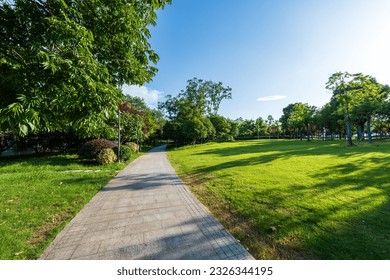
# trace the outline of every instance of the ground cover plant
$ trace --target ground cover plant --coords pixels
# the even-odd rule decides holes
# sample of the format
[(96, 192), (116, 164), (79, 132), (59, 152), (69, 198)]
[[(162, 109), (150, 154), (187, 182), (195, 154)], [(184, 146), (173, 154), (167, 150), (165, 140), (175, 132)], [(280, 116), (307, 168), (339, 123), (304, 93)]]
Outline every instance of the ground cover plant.
[[(91, 161), (82, 160), (75, 154), (62, 154), (60, 155), (47, 155), (12, 158), (0, 158), (0, 259), (33, 259), (37, 258), (71, 218), (112, 178), (130, 162), (116, 163), (103, 166)], [(141, 153), (132, 155), (131, 161), (138, 157)]]
[(224, 143), (216, 143), (180, 148), (169, 151), (169, 158), (180, 176), (198, 197), (210, 210), (250, 251), (257, 259), (388, 259), (390, 255), (390, 163), (390, 142), (362, 143), (350, 148), (344, 142), (283, 140), (258, 140)]

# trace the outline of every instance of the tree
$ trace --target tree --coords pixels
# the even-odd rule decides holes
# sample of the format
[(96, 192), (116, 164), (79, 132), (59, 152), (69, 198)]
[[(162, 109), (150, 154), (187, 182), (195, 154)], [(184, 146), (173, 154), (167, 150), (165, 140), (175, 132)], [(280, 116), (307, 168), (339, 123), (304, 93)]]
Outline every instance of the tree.
[(221, 101), (225, 99), (231, 99), (232, 97), (232, 89), (229, 87), (224, 87), (222, 83), (223, 82), (214, 83), (210, 81), (209, 81), (205, 83), (209, 84), (208, 85), (207, 95), (209, 100), (208, 105), (208, 111), (209, 115), (217, 115), (220, 105)]
[(379, 133), (381, 138), (385, 135), (390, 133), (390, 101), (388, 97), (387, 99), (382, 102), (381, 105), (376, 112), (376, 113), (373, 118), (374, 128), (375, 126), (374, 131), (378, 133)]
[(256, 126), (257, 136), (257, 138), (258, 140), (260, 135), (264, 135), (266, 130), (267, 130), (267, 125), (264, 120), (260, 117), (258, 118), (257, 118), (255, 122)]
[(266, 125), (266, 129), (268, 134), (268, 137), (271, 138), (271, 135), (278, 135), (279, 138), (280, 129), (280, 125), (278, 121), (274, 119), (272, 115), (268, 115), (266, 122), (265, 120)]
[(378, 83), (374, 77), (360, 73), (355, 74), (351, 74), (347, 72), (337, 72), (330, 77), (325, 88), (332, 90), (333, 95), (339, 106), (339, 110), (345, 115), (347, 131), (348, 144), (352, 146), (352, 130), (351, 126), (353, 121), (357, 124), (359, 140), (363, 139), (364, 124), (366, 123), (366, 129), (369, 143), (372, 143), (371, 128), (371, 120), (373, 115), (378, 111), (379, 111), (388, 96), (390, 91), (389, 86)]
[(252, 119), (237, 119), (239, 132), (238, 136), (241, 137), (247, 138), (254, 137), (256, 134), (257, 136), (257, 129), (255, 121)]
[(41, 1), (17, 0), (9, 3), (2, 1), (0, 8), (0, 78), (0, 130), (11, 130), (16, 135), (25, 135), (31, 131), (44, 130), (49, 131), (58, 130), (62, 131), (75, 130), (83, 136), (92, 136), (118, 107), (123, 95), (117, 87), (125, 83), (141, 85), (151, 80), (157, 70), (152, 64), (157, 62), (158, 56), (150, 47), (148, 40), (150, 36), (149, 27), (155, 24), (156, 16), (155, 10), (163, 7), (171, 0), (147, 1), (136, 0), (88, 1), (54, 0)]
[(209, 118), (212, 124), (215, 129), (215, 135), (216, 139), (220, 140), (225, 139), (233, 138), (230, 133), (231, 131), (231, 123), (225, 117), (218, 115), (213, 115), (209, 117)]
[(385, 85), (385, 86), (377, 82), (376, 79), (370, 76), (359, 73), (353, 75), (353, 79), (351, 83), (355, 89), (356, 88), (352, 102), (351, 114), (358, 120), (358, 131), (361, 136), (359, 140), (362, 140), (363, 128), (365, 122), (366, 124), (366, 130), (369, 144), (372, 142), (371, 127), (371, 120), (373, 115), (380, 110), (387, 97), (389, 94), (389, 86)]
[[(165, 113), (169, 120), (164, 129), (167, 133), (164, 134), (177, 142), (183, 142), (194, 143), (203, 141), (214, 138), (216, 131), (212, 123), (208, 117), (214, 117), (213, 119), (216, 123), (220, 120), (219, 116), (215, 114), (219, 107), (221, 101), (226, 98), (231, 98), (231, 91), (230, 87), (224, 88), (221, 83), (215, 83), (211, 81), (204, 81), (200, 79), (194, 78), (187, 81), (186, 89), (181, 91), (178, 96), (175, 97), (168, 95), (165, 101), (159, 103), (159, 108)], [(224, 133), (221, 129), (218, 133)]]
[(352, 139), (352, 135), (351, 124), (352, 126), (350, 111), (350, 106), (352, 95), (351, 97), (351, 92), (357, 88), (350, 87), (349, 82), (351, 79), (351, 75), (347, 72), (338, 72), (331, 75), (326, 84), (326, 89), (331, 90), (338, 103), (345, 117), (347, 141), (349, 146), (353, 146)]
[(293, 110), (294, 104), (289, 104), (287, 107), (283, 108), (283, 115), (280, 117), (279, 122), (281, 123), (281, 127), (284, 134), (284, 135), (289, 134), (290, 134), (290, 137), (293, 138), (293, 131), (289, 124), (288, 120)]
[(340, 124), (340, 120), (342, 120), (343, 116), (338, 113), (334, 100), (329, 101), (331, 102), (326, 103), (323, 107), (319, 109), (317, 114), (316, 116), (318, 125), (320, 126), (323, 131), (324, 135), (325, 138), (328, 131), (329, 135), (330, 134), (332, 141), (334, 138), (334, 134), (338, 133), (339, 134), (341, 133), (342, 129), (342, 125)]
[[(310, 141), (310, 137), (312, 136), (311, 127), (311, 126), (314, 121), (314, 115), (317, 109), (313, 106), (311, 106), (306, 103), (295, 103), (293, 107), (292, 111), (288, 119), (288, 123), (293, 127), (300, 129), (305, 128), (306, 130), (307, 140)], [(301, 138), (302, 140), (302, 135)]]

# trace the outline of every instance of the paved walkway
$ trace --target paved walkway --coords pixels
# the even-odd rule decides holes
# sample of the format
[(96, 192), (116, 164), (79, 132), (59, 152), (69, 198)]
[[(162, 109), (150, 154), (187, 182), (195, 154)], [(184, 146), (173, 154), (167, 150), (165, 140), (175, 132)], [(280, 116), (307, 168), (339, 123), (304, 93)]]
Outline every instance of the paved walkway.
[(159, 146), (134, 161), (123, 170), (98, 193), (91, 200), (60, 233), (39, 259), (157, 259), (191, 259), (254, 259), (224, 228), (191, 193), (178, 177), (166, 157), (165, 146)]

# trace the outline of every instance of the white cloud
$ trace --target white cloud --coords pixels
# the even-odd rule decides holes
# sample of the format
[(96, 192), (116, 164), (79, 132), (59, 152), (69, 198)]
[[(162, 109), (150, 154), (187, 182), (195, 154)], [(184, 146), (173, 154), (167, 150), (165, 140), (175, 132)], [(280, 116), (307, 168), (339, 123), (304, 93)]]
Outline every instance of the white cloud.
[(279, 100), (287, 98), (287, 96), (281, 95), (273, 95), (271, 96), (266, 96), (258, 98), (257, 101), (270, 101)]
[(143, 98), (148, 106), (155, 108), (157, 107), (160, 96), (164, 95), (160, 91), (147, 88), (146, 86), (126, 85), (125, 84), (122, 88), (124, 94), (126, 95), (135, 96)]

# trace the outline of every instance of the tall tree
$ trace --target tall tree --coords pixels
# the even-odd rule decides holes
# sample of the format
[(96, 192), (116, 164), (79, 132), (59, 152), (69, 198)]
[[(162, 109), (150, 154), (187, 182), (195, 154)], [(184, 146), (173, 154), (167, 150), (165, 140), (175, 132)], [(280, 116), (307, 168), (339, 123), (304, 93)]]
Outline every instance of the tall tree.
[(229, 120), (222, 116), (218, 115), (213, 115), (209, 117), (210, 120), (215, 129), (215, 136), (217, 140), (220, 140), (232, 138), (230, 134), (231, 130), (231, 124), (229, 121)]
[(257, 134), (257, 129), (256, 122), (252, 119), (243, 119), (239, 118), (241, 119), (237, 119), (239, 132), (238, 136), (241, 137), (247, 138), (256, 136)]
[(307, 140), (310, 141), (311, 134), (312, 134), (311, 130), (311, 126), (314, 121), (314, 115), (317, 109), (313, 106), (311, 106), (306, 103), (295, 103), (293, 107), (293, 109), (289, 117), (288, 122), (293, 126), (300, 129), (305, 128), (306, 132)]
[(275, 120), (272, 115), (268, 115), (267, 119), (265, 120), (267, 133), (268, 133), (269, 138), (271, 138), (271, 135), (278, 135), (279, 137), (280, 129), (280, 125), (278, 121), (279, 120)]
[(341, 121), (344, 117), (340, 115), (337, 110), (335, 101), (331, 100), (330, 102), (326, 103), (323, 107), (318, 110), (317, 119), (318, 124), (322, 130), (326, 138), (327, 132), (330, 134), (332, 140), (333, 140), (334, 134), (338, 133), (339, 135), (343, 128), (341, 124), (340, 123), (340, 119)]
[(366, 123), (366, 130), (369, 143), (373, 142), (372, 141), (371, 128), (371, 120), (373, 115), (380, 110), (383, 103), (386, 99), (390, 93), (389, 86), (378, 83), (376, 79), (373, 77), (359, 73), (353, 75), (353, 79), (350, 84), (357, 89), (354, 94), (354, 98), (352, 100), (352, 109), (351, 107), (352, 115), (359, 121), (358, 125), (361, 132), (363, 129), (364, 123)]
[(353, 77), (347, 72), (337, 72), (330, 76), (326, 85), (326, 89), (330, 90), (340, 105), (341, 110), (345, 117), (346, 129), (347, 141), (349, 146), (353, 146), (352, 137), (352, 123), (351, 119), (350, 110), (352, 96), (352, 92), (358, 88), (350, 87), (349, 83)]
[(289, 104), (289, 105), (282, 109), (283, 113), (283, 114), (279, 119), (280, 124), (281, 122), (281, 127), (284, 134), (284, 135), (289, 134), (292, 139), (293, 135), (293, 132), (289, 124), (288, 120), (293, 110), (294, 104)]
[(327, 83), (326, 88), (332, 91), (334, 97), (339, 105), (339, 110), (345, 115), (347, 131), (348, 144), (352, 146), (352, 121), (354, 120), (357, 125), (359, 138), (361, 141), (363, 133), (363, 127), (366, 122), (366, 129), (369, 142), (372, 142), (371, 129), (371, 117), (381, 108), (382, 104), (388, 96), (390, 91), (389, 86), (378, 83), (374, 77), (360, 73), (352, 74), (345, 72), (337, 72), (330, 77)]
[(151, 80), (157, 70), (152, 64), (157, 62), (158, 56), (150, 47), (148, 40), (150, 36), (149, 27), (156, 23), (156, 9), (162, 8), (171, 0), (147, 1), (140, 0), (84, 1), (62, 0), (18, 0), (7, 2), (3, 1), (0, 5), (0, 97), (0, 130), (11, 130), (18, 135), (26, 135), (29, 131), (42, 130), (74, 130), (85, 136), (92, 135), (108, 117), (111, 111), (115, 111), (122, 98), (122, 92), (116, 88), (124, 83), (141, 85)]
[(263, 118), (260, 117), (256, 119), (255, 123), (256, 125), (257, 139), (259, 139), (260, 135), (264, 135), (266, 130), (267, 130), (267, 125), (265, 121), (264, 122)]
[[(170, 121), (171, 122), (166, 124), (166, 132), (178, 142), (188, 142), (190, 143), (201, 142), (215, 136), (215, 129), (212, 123), (207, 117), (212, 116), (217, 112), (220, 102), (226, 98), (231, 98), (231, 89), (227, 87), (226, 92), (220, 88), (223, 88), (221, 83), (215, 83), (211, 81), (204, 81), (198, 78), (194, 78), (187, 81), (186, 89), (181, 91), (178, 96), (175, 97), (168, 95), (165, 101), (159, 103), (159, 107), (166, 114)], [(225, 95), (224, 93), (228, 92), (229, 94)], [(213, 121), (217, 121), (216, 117)]]

